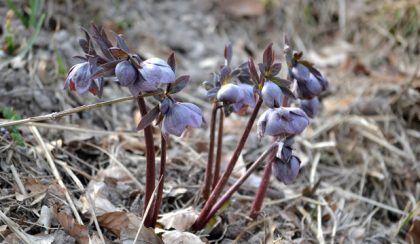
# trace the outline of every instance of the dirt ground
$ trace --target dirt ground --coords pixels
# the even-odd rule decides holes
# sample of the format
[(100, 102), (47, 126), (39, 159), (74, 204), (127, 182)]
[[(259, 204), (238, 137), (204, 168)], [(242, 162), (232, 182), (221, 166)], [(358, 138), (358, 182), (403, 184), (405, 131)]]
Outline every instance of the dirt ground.
[[(2, 128), (3, 122), (58, 112), (77, 107), (129, 96), (129, 92), (113, 82), (106, 82), (102, 98), (62, 90), (67, 70), (78, 61), (71, 57), (82, 53), (77, 41), (84, 36), (81, 27), (87, 28), (93, 23), (123, 34), (131, 50), (144, 58), (157, 57), (165, 58), (174, 50), (177, 61), (177, 74), (191, 74), (191, 85), (178, 96), (180, 100), (194, 102), (204, 110), (205, 118), (209, 122), (211, 105), (201, 84), (223, 63), (223, 48), (228, 43), (232, 43), (234, 53), (233, 62), (236, 66), (252, 57), (259, 61), (264, 47), (271, 41), (279, 59), (283, 63), (283, 37), (286, 32), (295, 46), (327, 76), (330, 82), (329, 90), (322, 95), (322, 112), (296, 140), (295, 149), (302, 162), (299, 176), (293, 184), (285, 185), (272, 178), (262, 212), (256, 221), (249, 221), (248, 212), (262, 175), (262, 166), (232, 198), (229, 204), (205, 230), (188, 234), (188, 224), (194, 220), (201, 205), (200, 195), (206, 163), (208, 133), (208, 123), (200, 129), (189, 130), (179, 138), (173, 137), (169, 145), (167, 170), (161, 220), (155, 230), (141, 229), (139, 243), (173, 242), (173, 234), (182, 235), (186, 243), (366, 243), (420, 243), (420, 2), (416, 0), (332, 1), (234, 0), (118, 1), (114, 0), (96, 1), (39, 1), (39, 10), (32, 15), (29, 1), (11, 1), (0, 1), (0, 158), (0, 240), (4, 243), (86, 243), (89, 239), (94, 243), (132, 243), (140, 225), (145, 173), (145, 150), (143, 134), (135, 131), (140, 115), (133, 100), (79, 112), (63, 117)], [(229, 159), (249, 116), (233, 115), (226, 119), (224, 138), (224, 162)], [(270, 144), (269, 138), (258, 141), (254, 127), (232, 178), (241, 176), (247, 164), (253, 162)], [(32, 16), (27, 27), (6, 2), (13, 2), (21, 13)], [(37, 22), (43, 19), (37, 36)], [(12, 36), (12, 49), (8, 44), (8, 36)], [(155, 136), (158, 142), (160, 137), (156, 127)]]

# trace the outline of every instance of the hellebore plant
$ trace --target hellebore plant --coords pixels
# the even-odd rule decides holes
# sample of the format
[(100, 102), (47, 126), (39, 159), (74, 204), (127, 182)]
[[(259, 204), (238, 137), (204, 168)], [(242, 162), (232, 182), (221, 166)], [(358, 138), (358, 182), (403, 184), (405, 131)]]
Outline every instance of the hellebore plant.
[[(145, 216), (145, 226), (151, 227), (155, 225), (162, 199), (166, 157), (166, 145), (170, 135), (180, 136), (187, 127), (199, 128), (204, 120), (200, 109), (195, 104), (178, 102), (171, 95), (180, 92), (188, 84), (189, 76), (175, 77), (175, 58), (173, 54), (165, 61), (158, 58), (152, 58), (143, 61), (138, 54), (130, 53), (127, 45), (122, 37), (116, 33), (112, 33), (117, 45), (113, 45), (102, 28), (92, 25), (90, 33), (85, 30), (86, 39), (81, 39), (79, 43), (86, 56), (75, 56), (84, 62), (74, 65), (69, 72), (63, 88), (73, 90), (82, 94), (88, 91), (101, 98), (103, 92), (104, 78), (116, 80), (120, 85), (128, 88), (132, 95), (137, 97), (137, 102), (142, 118), (136, 129), (144, 131), (146, 150), (146, 182), (144, 198), (144, 210), (152, 202), (151, 209)], [(155, 188), (155, 157), (153, 133), (151, 123), (156, 119), (161, 128), (161, 158), (159, 183), (156, 198), (152, 200), (152, 194)], [(153, 96), (160, 103), (149, 111), (144, 100), (145, 96)], [(101, 51), (100, 55), (95, 49), (96, 45)], [(166, 90), (162, 89), (161, 85), (166, 85)]]
[[(286, 184), (292, 183), (299, 173), (300, 159), (292, 153), (293, 137), (303, 131), (309, 125), (309, 117), (314, 117), (321, 106), (317, 96), (327, 88), (329, 82), (312, 64), (302, 59), (302, 53), (293, 52), (286, 38), (284, 50), (288, 68), (288, 79), (282, 79), (278, 75), (282, 67), (281, 63), (275, 62), (275, 54), (271, 43), (264, 49), (263, 62), (258, 64), (258, 70), (252, 59), (235, 68), (231, 69), (232, 47), (228, 44), (224, 50), (225, 63), (213, 76), (213, 80), (204, 82), (208, 97), (212, 103), (208, 159), (203, 186), (203, 206), (191, 229), (201, 230), (260, 164), (265, 161), (264, 173), (250, 212), (251, 218), (257, 218), (272, 174), (280, 181)], [(68, 73), (64, 88), (83, 94), (88, 91), (101, 98), (106, 80), (115, 81), (122, 87), (127, 87), (136, 99), (142, 118), (136, 129), (144, 131), (146, 150), (146, 174), (144, 200), (144, 212), (150, 204), (150, 211), (143, 213), (145, 227), (154, 227), (158, 216), (163, 194), (167, 144), (171, 135), (180, 136), (188, 128), (200, 128), (204, 121), (203, 114), (199, 107), (191, 103), (176, 101), (173, 95), (183, 90), (189, 83), (189, 76), (185, 75), (176, 78), (174, 53), (170, 55), (167, 61), (157, 58), (142, 60), (138, 54), (131, 53), (122, 36), (112, 32), (115, 42), (115, 46), (108, 38), (102, 28), (92, 25), (90, 33), (85, 30), (86, 39), (81, 39), (79, 43), (84, 52), (84, 56), (75, 56), (83, 61), (73, 66)], [(256, 120), (259, 140), (264, 136), (273, 136), (273, 142), (247, 170), (245, 174), (239, 179), (224, 193), (222, 193), (231, 175)], [(249, 107), (252, 111), (242, 135), (224, 171), (221, 171), (222, 148), (224, 119), (232, 113), (245, 116)], [(152, 126), (153, 120), (160, 127), (161, 139), (160, 169), (158, 180), (155, 175), (155, 153)], [(152, 97), (158, 104), (149, 110), (146, 105), (145, 97)], [(257, 118), (263, 103), (269, 108)], [(158, 183), (156, 197), (152, 197), (157, 179)], [(213, 154), (216, 143), (216, 155)]]

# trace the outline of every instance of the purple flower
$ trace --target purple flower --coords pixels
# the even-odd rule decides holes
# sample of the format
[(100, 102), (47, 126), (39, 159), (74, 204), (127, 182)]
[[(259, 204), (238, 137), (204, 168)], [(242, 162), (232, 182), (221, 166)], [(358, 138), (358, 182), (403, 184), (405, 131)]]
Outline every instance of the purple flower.
[(64, 85), (64, 89), (69, 89), (72, 91), (76, 90), (78, 93), (83, 94), (88, 91), (97, 96), (100, 97), (102, 96), (103, 88), (103, 78), (91, 79), (91, 75), (97, 70), (97, 64), (92, 60), (77, 64), (73, 66), (69, 71)]
[(282, 92), (279, 86), (272, 82), (268, 80), (264, 82), (264, 85), (261, 91), (263, 101), (269, 108), (280, 107), (282, 99)]
[(270, 109), (264, 112), (260, 117), (257, 124), (258, 128), (258, 135), (261, 139), (264, 135), (277, 136), (286, 136), (298, 134), (302, 132), (309, 124), (309, 118), (302, 109), (299, 108), (282, 107)]
[(137, 79), (137, 75), (138, 71), (136, 69), (130, 62), (126, 61), (123, 61), (118, 63), (115, 69), (115, 73), (118, 80), (122, 86), (128, 86), (133, 84)]
[(165, 104), (161, 105), (162, 113), (164, 113), (164, 118), (162, 122), (162, 133), (167, 137), (170, 133), (176, 136), (180, 136), (187, 127), (197, 128), (201, 127), (203, 120), (203, 115), (201, 109), (197, 106), (191, 103), (182, 103), (174, 102), (170, 101), (169, 104)]
[(244, 90), (239, 86), (235, 84), (229, 83), (222, 86), (217, 93), (217, 100), (221, 101), (222, 102), (230, 104), (234, 104), (240, 102), (244, 99), (245, 93), (244, 95)]
[(299, 172), (300, 164), (300, 159), (297, 157), (293, 155), (292, 154), (289, 158), (285, 159), (279, 158), (275, 158), (273, 163), (272, 165), (273, 175), (280, 181), (287, 185), (293, 183)]
[(158, 87), (160, 83), (172, 83), (176, 80), (175, 74), (171, 67), (168, 64), (168, 63), (161, 59), (157, 58), (152, 58), (146, 60), (142, 62), (140, 72), (145, 81), (149, 83), (149, 86), (154, 87)]
[(313, 98), (309, 100), (301, 100), (300, 108), (311, 118), (314, 118), (318, 112), (321, 106), (318, 98), (316, 97)]
[(247, 107), (251, 107), (251, 108), (255, 107), (254, 89), (252, 85), (245, 84), (241, 84), (237, 85), (230, 83), (222, 86), (216, 95), (218, 100), (230, 105), (234, 113), (235, 112), (241, 114), (245, 111)]
[(311, 99), (316, 96), (318, 96), (321, 92), (326, 90), (328, 86), (328, 81), (319, 71), (312, 67), (310, 68), (300, 63), (297, 63), (289, 69), (289, 74), (292, 78), (296, 80), (298, 85), (297, 92), (299, 98), (307, 99)]

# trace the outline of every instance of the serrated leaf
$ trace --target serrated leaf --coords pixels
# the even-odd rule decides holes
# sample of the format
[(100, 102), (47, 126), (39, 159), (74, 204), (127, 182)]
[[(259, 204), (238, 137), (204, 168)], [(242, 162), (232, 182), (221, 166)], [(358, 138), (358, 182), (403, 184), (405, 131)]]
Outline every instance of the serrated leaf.
[(158, 116), (160, 112), (159, 105), (157, 105), (144, 116), (141, 119), (137, 127), (137, 130), (142, 130), (144, 129), (152, 123)]
[(258, 73), (255, 66), (254, 61), (251, 59), (249, 59), (248, 63), (248, 67), (251, 79), (255, 82), (254, 83), (258, 84), (259, 82), (259, 78)]
[(273, 43), (269, 43), (265, 49), (263, 55), (263, 63), (265, 66), (266, 67), (271, 67), (274, 61), (274, 52), (272, 47)]
[(280, 87), (283, 93), (287, 96), (291, 98), (296, 99), (296, 96), (294, 94), (289, 88), (285, 87)]
[(227, 46), (226, 44), (224, 51), (224, 55), (227, 65), (230, 65), (233, 54), (232, 46), (233, 45), (229, 44)]
[(185, 88), (189, 81), (189, 78), (191, 78), (187, 75), (182, 76), (178, 77), (176, 81), (170, 85), (169, 93), (174, 94), (179, 92)]
[(171, 53), (167, 60), (168, 65), (169, 65), (174, 72), (175, 72), (176, 66), (175, 54), (173, 53)]
[(121, 49), (122, 48), (116, 47), (112, 47), (108, 49), (113, 56), (118, 59), (124, 59), (128, 58), (128, 53)]
[(265, 72), (265, 68), (266, 68), (265, 64), (261, 63), (258, 64), (258, 65), (260, 73), (261, 75), (261, 73), (264, 74)]
[(91, 25), (92, 37), (98, 45), (105, 57), (111, 60), (113, 60), (114, 59), (109, 50), (108, 49), (113, 46), (107, 37), (102, 27), (97, 27), (97, 26), (93, 24)]
[(97, 71), (91, 75), (90, 79), (96, 79), (96, 78), (113, 76), (114, 72), (115, 72), (115, 68), (119, 61), (112, 61), (107, 63), (106, 63), (99, 66)]
[(289, 87), (292, 83), (291, 81), (277, 77), (269, 77), (268, 80), (270, 80), (277, 84), (278, 86), (283, 87)]
[(272, 65), (271, 68), (271, 76), (276, 76), (280, 71), (282, 66), (281, 63), (276, 63)]
[(114, 38), (117, 42), (117, 47), (121, 49), (125, 52), (128, 53), (129, 51), (129, 49), (127, 45), (121, 35), (118, 34), (114, 32), (111, 32)]

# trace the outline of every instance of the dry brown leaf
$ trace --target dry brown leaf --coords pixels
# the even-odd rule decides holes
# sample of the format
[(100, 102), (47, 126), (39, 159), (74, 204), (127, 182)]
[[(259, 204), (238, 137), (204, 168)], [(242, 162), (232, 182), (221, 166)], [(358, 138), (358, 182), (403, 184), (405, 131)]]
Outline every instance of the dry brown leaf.
[(92, 180), (86, 189), (86, 194), (80, 197), (80, 200), (82, 204), (82, 213), (85, 214), (89, 213), (90, 209), (90, 202), (86, 195), (89, 196), (92, 202), (95, 213), (98, 216), (102, 215), (106, 213), (111, 212), (118, 211), (118, 209), (108, 198), (108, 191), (107, 186), (104, 182), (100, 182)]
[(167, 231), (167, 232), (163, 234), (162, 239), (163, 239), (163, 243), (172, 244), (178, 243), (187, 244), (196, 244), (205, 243), (197, 236), (191, 233), (187, 232), (183, 232), (176, 230), (172, 230), (174, 231)]
[[(98, 221), (101, 226), (107, 229), (112, 232), (119, 237), (122, 243), (132, 243), (136, 236), (139, 227), (141, 223), (141, 218), (131, 213), (124, 212), (120, 211), (106, 213), (98, 217)], [(139, 235), (137, 243), (162, 243), (162, 240), (157, 236), (152, 228), (143, 227)]]
[(64, 210), (58, 211), (55, 208), (53, 211), (55, 217), (63, 228), (66, 233), (76, 239), (78, 243), (89, 243), (89, 236), (88, 227), (84, 225), (78, 224), (73, 217), (70, 210), (68, 211)]
[(157, 221), (162, 224), (163, 224), (166, 229), (170, 229), (173, 228), (180, 231), (184, 231), (189, 229), (194, 223), (197, 217), (198, 217), (198, 213), (191, 207), (174, 211), (162, 215), (162, 217)]
[(412, 244), (420, 243), (420, 221), (416, 220), (411, 224), (411, 225), (408, 232), (406, 236), (406, 239), (407, 243)]

